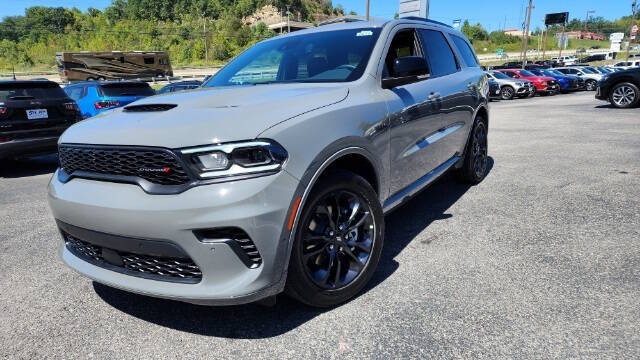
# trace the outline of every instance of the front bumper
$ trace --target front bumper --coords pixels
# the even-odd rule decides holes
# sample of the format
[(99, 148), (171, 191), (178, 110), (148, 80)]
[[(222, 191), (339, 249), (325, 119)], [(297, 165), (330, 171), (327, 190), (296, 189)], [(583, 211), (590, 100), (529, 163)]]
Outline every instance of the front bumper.
[[(5, 142), (0, 142), (0, 158), (5, 157), (18, 157), (53, 153), (57, 152), (57, 142), (60, 136), (49, 136), (47, 137), (15, 139)], [(1, 133), (0, 137), (2, 137)]]
[[(201, 281), (195, 283), (181, 283), (145, 278), (111, 270), (86, 261), (72, 253), (63, 242), (60, 251), (63, 261), (74, 270), (100, 283), (136, 293), (199, 304), (224, 305), (252, 302), (283, 291), (289, 247), (289, 233), (285, 225), (299, 181), (284, 171), (274, 175), (233, 182), (198, 186), (176, 195), (149, 195), (136, 185), (116, 183), (77, 178), (62, 184), (55, 173), (49, 187), (49, 202), (55, 219), (60, 222), (91, 231), (135, 239), (149, 239), (174, 244), (185, 252), (202, 271)], [(203, 242), (194, 234), (194, 230), (221, 228), (238, 227), (248, 234), (262, 257), (262, 263), (256, 268), (249, 267), (226, 242)]]

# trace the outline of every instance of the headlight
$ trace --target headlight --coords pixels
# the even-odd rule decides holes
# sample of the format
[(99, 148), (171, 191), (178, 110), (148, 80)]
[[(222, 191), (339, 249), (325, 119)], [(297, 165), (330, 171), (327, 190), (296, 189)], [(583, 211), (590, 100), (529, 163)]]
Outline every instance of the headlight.
[(523, 85), (524, 87), (524, 83), (522, 82), (516, 82), (516, 86), (522, 87)]
[(260, 176), (278, 172), (288, 156), (286, 150), (277, 142), (270, 140), (254, 140), (244, 142), (230, 143), (184, 149), (180, 151), (185, 160), (201, 179), (212, 179), (228, 177)]

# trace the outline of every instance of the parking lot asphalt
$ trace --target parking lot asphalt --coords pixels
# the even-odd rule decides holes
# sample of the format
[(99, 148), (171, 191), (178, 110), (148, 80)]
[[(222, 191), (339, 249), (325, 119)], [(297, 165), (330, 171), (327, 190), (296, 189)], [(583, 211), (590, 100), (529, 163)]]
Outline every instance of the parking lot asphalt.
[(220, 308), (205, 307), (135, 295), (94, 283), (64, 266), (58, 256), (60, 240), (46, 202), (46, 185), (57, 164), (54, 156), (0, 164), (0, 357), (17, 358), (59, 357), (138, 358), (420, 358), (433, 357), (498, 358), (638, 358), (640, 352), (640, 109), (617, 110), (593, 99), (593, 92), (492, 103), (490, 126), (491, 171), (483, 183), (474, 187), (461, 186), (448, 175), (387, 217), (385, 246), (380, 266), (367, 290), (353, 301), (328, 311), (310, 309), (280, 295), (274, 308), (251, 305)]

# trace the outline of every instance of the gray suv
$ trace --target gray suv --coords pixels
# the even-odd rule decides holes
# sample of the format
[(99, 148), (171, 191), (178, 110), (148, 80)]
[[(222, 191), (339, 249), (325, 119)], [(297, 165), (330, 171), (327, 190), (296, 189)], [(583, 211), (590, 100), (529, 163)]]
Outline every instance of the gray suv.
[(483, 180), (487, 171), (488, 82), (467, 39), (458, 31), (439, 23), (411, 18), (385, 22), (355, 22), (322, 26), (262, 41), (243, 52), (197, 90), (147, 98), (78, 123), (65, 132), (59, 142), (60, 166), (49, 184), (49, 204), (63, 239), (60, 256), (68, 266), (100, 283), (133, 292), (199, 304), (221, 305), (245, 303), (272, 297), (283, 291), (307, 304), (320, 307), (333, 306), (354, 297), (373, 276), (383, 248), (385, 214), (403, 203), (448, 170), (455, 170), (462, 180), (473, 185)]

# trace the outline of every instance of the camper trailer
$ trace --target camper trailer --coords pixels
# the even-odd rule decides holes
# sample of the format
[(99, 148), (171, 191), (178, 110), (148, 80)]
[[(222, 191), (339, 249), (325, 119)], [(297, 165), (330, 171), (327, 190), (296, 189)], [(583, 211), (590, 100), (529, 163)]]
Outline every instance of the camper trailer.
[(173, 73), (168, 53), (164, 51), (156, 52), (149, 52), (135, 51), (129, 52), (113, 51), (111, 52), (60, 52), (56, 54), (57, 64), (61, 79), (64, 82), (99, 80), (133, 79), (142, 78), (173, 76)]

